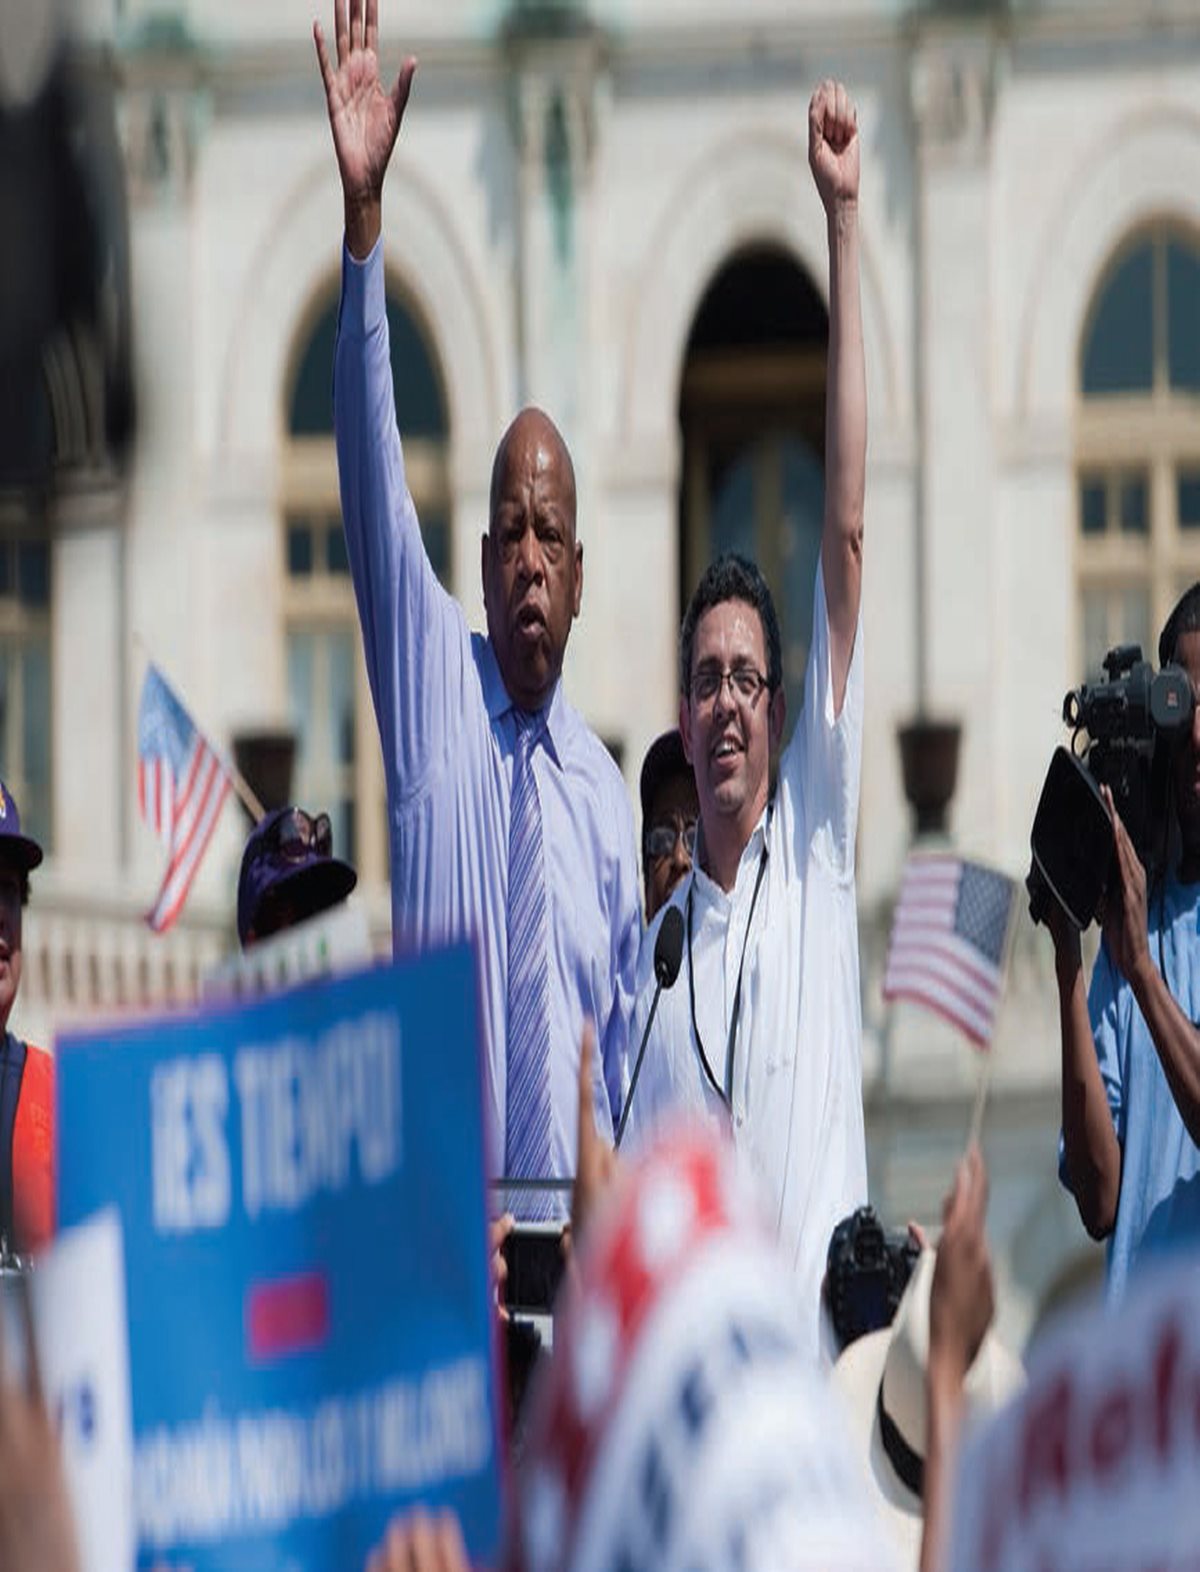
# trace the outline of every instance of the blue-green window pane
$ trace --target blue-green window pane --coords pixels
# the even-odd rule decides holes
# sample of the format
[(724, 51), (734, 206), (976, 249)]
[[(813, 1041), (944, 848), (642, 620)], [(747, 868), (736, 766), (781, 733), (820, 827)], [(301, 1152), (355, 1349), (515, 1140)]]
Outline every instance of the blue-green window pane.
[(356, 847), (354, 827), (354, 803), (352, 798), (343, 797), (337, 800), (330, 810), (333, 853), (338, 857), (352, 864), (356, 862)]
[(812, 631), (813, 589), (820, 550), (824, 505), (824, 471), (819, 457), (809, 445), (787, 434), (781, 437), (781, 510), (779, 547), (783, 579), (784, 664), (789, 713), (798, 715)]
[(50, 593), (49, 581), (50, 572), (48, 543), (42, 540), (25, 540), (17, 543), (17, 591), (19, 601), (24, 605), (35, 608), (44, 608), (49, 605)]
[(312, 744), (311, 736), (314, 705), (313, 687), (314, 643), (315, 635), (305, 632), (296, 632), (288, 636), (287, 651), (289, 711), (291, 723), (296, 735), (296, 767), (299, 774), (308, 768)]
[(755, 449), (753, 444), (748, 444), (729, 464), (713, 464), (710, 479), (710, 490), (712, 497), (711, 526), (711, 555), (713, 559), (726, 552), (735, 551), (753, 560), (757, 559), (756, 542)]
[(348, 630), (328, 634), (328, 650), (333, 752), (337, 763), (352, 764), (355, 756), (354, 735), (355, 690), (354, 685), (354, 635)]
[(1119, 510), (1120, 526), (1123, 533), (1145, 535), (1148, 530), (1148, 487), (1145, 474), (1123, 475), (1119, 485)]
[(0, 596), (12, 596), (16, 580), (15, 562), (16, 544), (12, 539), (0, 540)]
[(413, 316), (394, 298), (388, 297), (387, 311), (397, 418), (401, 434), (406, 437), (441, 438), (445, 436), (447, 425), (441, 389), (429, 347)]
[[(387, 310), (394, 388), (399, 429), (404, 437), (444, 438), (447, 427), (444, 402), (431, 348), (412, 314), (397, 299), (388, 296)], [(332, 434), (332, 372), (337, 323), (337, 302), (332, 300), (313, 330), (301, 356), (293, 387), (288, 419), (290, 434), (300, 437)]]
[(325, 537), (326, 551), (326, 569), (332, 575), (344, 576), (349, 574), (348, 554), (344, 531), (339, 523), (328, 530)]
[(313, 534), (311, 526), (304, 524), (289, 524), (287, 531), (287, 568), (290, 577), (310, 577), (313, 570)]
[(1098, 535), (1103, 533), (1106, 527), (1107, 517), (1106, 487), (1103, 478), (1097, 477), (1083, 478), (1080, 483), (1080, 519), (1082, 534), (1087, 535)]
[(1173, 240), (1167, 246), (1167, 334), (1169, 382), (1174, 389), (1200, 394), (1200, 253)]
[(23, 828), (46, 848), (49, 841), (50, 819), (50, 670), (49, 644), (47, 640), (24, 644), (21, 654), (22, 678), (22, 731), (24, 796), (20, 804)]
[(1177, 476), (1177, 516), (1180, 528), (1191, 529), (1200, 528), (1200, 469), (1180, 470)]
[(288, 424), (292, 436), (310, 436), (331, 435), (333, 430), (332, 405), (332, 367), (337, 324), (337, 304), (332, 302), (315, 327), (301, 357), (293, 387)]
[(1153, 379), (1153, 311), (1152, 307), (1153, 253), (1149, 243), (1137, 248), (1121, 262), (1105, 282), (1084, 349), (1082, 368), (1083, 391), (1087, 395), (1151, 390)]

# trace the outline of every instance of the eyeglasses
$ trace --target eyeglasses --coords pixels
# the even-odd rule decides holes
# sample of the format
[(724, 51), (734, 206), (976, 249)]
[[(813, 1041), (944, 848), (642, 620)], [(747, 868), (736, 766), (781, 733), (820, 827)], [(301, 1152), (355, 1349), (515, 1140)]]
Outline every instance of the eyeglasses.
[(689, 859), (694, 859), (697, 828), (696, 820), (689, 820), (681, 825), (676, 823), (660, 823), (647, 830), (644, 840), (646, 854), (649, 860), (656, 861), (673, 855), (677, 844), (681, 839)]
[(698, 704), (707, 704), (714, 701), (728, 680), (732, 696), (749, 706), (753, 705), (761, 691), (769, 687), (768, 678), (748, 664), (740, 664), (732, 668), (725, 669), (712, 665), (701, 666), (692, 674), (691, 687), (693, 701)]
[(287, 861), (304, 861), (312, 852), (321, 857), (329, 857), (332, 853), (332, 836), (330, 816), (323, 812), (312, 817), (302, 809), (292, 808), (276, 821), (267, 836), (267, 849)]

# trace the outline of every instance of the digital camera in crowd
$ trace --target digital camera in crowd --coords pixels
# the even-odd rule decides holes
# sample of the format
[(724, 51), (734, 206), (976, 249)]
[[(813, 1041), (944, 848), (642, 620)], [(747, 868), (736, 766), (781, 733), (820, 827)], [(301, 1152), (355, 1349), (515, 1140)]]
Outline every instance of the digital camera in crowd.
[(826, 1297), (840, 1350), (865, 1334), (890, 1325), (921, 1249), (909, 1232), (885, 1232), (872, 1206), (863, 1206), (837, 1224), (830, 1239), (827, 1256)]
[(1190, 679), (1182, 667), (1169, 662), (1156, 674), (1136, 644), (1111, 649), (1103, 659), (1104, 680), (1069, 691), (1063, 699), (1063, 720), (1072, 731), (1072, 746), (1056, 748), (1041, 794), (1031, 834), (1032, 862), (1027, 884), (1033, 921), (1045, 921), (1052, 899), (1080, 931), (1096, 919), (1114, 866), (1113, 831), (1098, 787), (1105, 784), (1147, 872), (1160, 868), (1165, 860), (1170, 765), (1175, 746), (1191, 726), (1194, 702)]

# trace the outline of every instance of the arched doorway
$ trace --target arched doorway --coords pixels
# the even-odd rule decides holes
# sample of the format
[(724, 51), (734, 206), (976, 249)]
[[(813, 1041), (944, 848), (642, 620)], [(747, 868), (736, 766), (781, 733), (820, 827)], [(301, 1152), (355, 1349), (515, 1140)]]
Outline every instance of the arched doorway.
[(683, 454), (680, 506), (681, 606), (685, 607), (698, 579), (712, 558), (727, 550), (737, 550), (758, 562), (775, 596), (781, 624), (789, 723), (799, 708), (811, 634), (812, 595), (823, 517), (826, 348), (829, 318), (823, 301), (804, 270), (784, 250), (763, 247), (745, 251), (727, 262), (708, 287), (695, 316), (687, 346), (679, 399)]
[[(317, 301), (298, 337), (284, 403), (282, 527), (286, 658), (289, 717), (297, 742), (292, 798), (310, 809), (330, 812), (336, 853), (354, 862), (364, 883), (385, 884), (388, 876), (386, 789), (358, 627), (341, 514), (332, 419), (332, 366), (337, 327), (337, 298), (329, 291)], [(396, 411), (404, 443), (406, 479), (417, 509), (429, 558), (443, 583), (449, 584), (451, 560), (447, 401), (438, 361), (428, 332), (416, 310), (389, 279), (387, 309)]]

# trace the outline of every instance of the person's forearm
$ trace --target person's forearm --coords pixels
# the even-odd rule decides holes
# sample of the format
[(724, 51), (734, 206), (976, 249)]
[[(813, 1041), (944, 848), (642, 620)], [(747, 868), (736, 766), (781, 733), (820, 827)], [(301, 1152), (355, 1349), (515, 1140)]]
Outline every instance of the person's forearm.
[(932, 1349), (926, 1382), (927, 1432), (923, 1493), (924, 1522), (919, 1565), (920, 1572), (937, 1572), (945, 1562), (948, 1551), (945, 1541), (949, 1522), (949, 1503), (952, 1490), (955, 1461), (962, 1420), (964, 1373)]
[(825, 534), (828, 543), (858, 552), (862, 544), (867, 428), (867, 400), (860, 292), (859, 240), (857, 203), (846, 201), (837, 206), (828, 223), (830, 274), (830, 308), (826, 406), (826, 483)]
[(829, 217), (830, 309), (826, 401), (826, 495), (822, 553), (830, 626), (835, 642), (835, 702), (839, 711), (858, 617), (863, 541), (867, 414), (865, 363), (861, 314), (858, 217), (857, 202), (840, 203)]
[(1088, 1011), (1081, 962), (1077, 956), (1059, 960), (1057, 968), (1062, 1056), (1062, 1121), (1067, 1173), (1084, 1225), (1094, 1238), (1103, 1238), (1112, 1230), (1119, 1195), (1121, 1158), (1111, 1112), (1100, 1074)]
[(1147, 950), (1129, 980), (1134, 996), (1154, 1043), (1169, 1087), (1185, 1127), (1194, 1143), (1200, 1144), (1200, 1032), (1181, 1010)]

